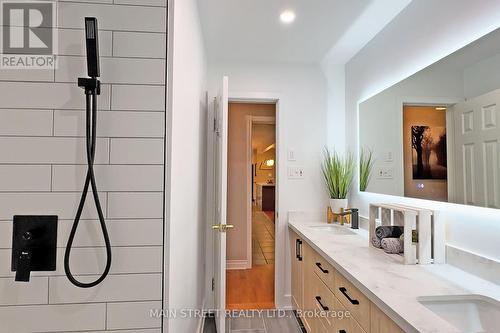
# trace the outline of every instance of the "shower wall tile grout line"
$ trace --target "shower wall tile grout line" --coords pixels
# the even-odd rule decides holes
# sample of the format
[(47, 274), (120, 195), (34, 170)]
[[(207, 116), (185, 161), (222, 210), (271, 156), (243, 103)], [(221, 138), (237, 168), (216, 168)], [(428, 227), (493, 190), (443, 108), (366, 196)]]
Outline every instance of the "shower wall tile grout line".
[[(84, 303), (80, 302), (70, 303), (60, 303), (56, 304), (38, 303), (29, 304), (15, 305), (15, 307), (20, 308), (30, 307), (37, 306), (54, 305), (58, 306), (69, 305), (93, 305), (116, 304), (121, 304), (128, 303), (126, 304), (143, 303), (149, 303), (158, 302), (162, 300), (160, 299), (148, 299), (144, 300), (122, 301), (90, 302)], [(3, 308), (8, 308), (13, 306), (11, 305), (0, 305), (0, 309)], [(129, 329), (131, 328), (127, 328), (125, 329)], [(43, 332), (46, 333), (48, 332)]]
[(55, 136), (55, 110), (52, 110), (52, 136)]
[(105, 308), (105, 319), (104, 323), (105, 329), (106, 331), (108, 327), (107, 328), (108, 324), (107, 326), (108, 309), (108, 303), (106, 303)]
[(106, 192), (106, 218), (108, 218), (109, 210), (109, 192)]
[[(77, 81), (67, 81), (37, 80), (12, 80), (0, 79), (0, 83), (15, 83), (24, 84), (22, 83), (29, 84), (46, 84), (48, 83), (64, 85), (75, 86), (77, 85)], [(121, 86), (126, 86), (147, 87), (162, 87), (166, 85), (163, 83), (133, 83), (129, 82), (125, 83), (117, 82), (101, 82), (101, 88), (112, 86), (110, 85)], [(160, 112), (163, 110), (151, 110)], [(114, 56), (113, 59), (117, 59)], [(20, 106), (19, 109), (23, 109)], [(53, 109), (52, 107), (47, 109)], [(74, 110), (73, 108), (68, 110)], [(99, 111), (105, 111), (104, 109)], [(157, 58), (153, 60), (158, 60)], [(131, 58), (134, 59), (136, 58)]]
[[(98, 3), (101, 5), (112, 5), (117, 6), (136, 7), (149, 7), (162, 9), (166, 9), (166, 5), (164, 6), (157, 5), (143, 4), (138, 5), (136, 4), (123, 4), (117, 3), (114, 1), (111, 3)], [(89, 1), (74, 1), (66, 0), (63, 2), (67, 3), (78, 4), (94, 4), (97, 2)]]
[(111, 84), (110, 87), (109, 96), (109, 100), (110, 110), (113, 110), (113, 104), (112, 100), (113, 90), (113, 86), (115, 85)]

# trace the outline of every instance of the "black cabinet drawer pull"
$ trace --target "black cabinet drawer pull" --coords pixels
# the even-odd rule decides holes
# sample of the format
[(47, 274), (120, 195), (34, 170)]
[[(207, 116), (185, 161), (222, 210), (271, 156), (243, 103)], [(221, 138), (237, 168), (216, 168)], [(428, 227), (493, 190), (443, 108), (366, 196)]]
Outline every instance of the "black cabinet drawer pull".
[(339, 333), (347, 333), (347, 331), (345, 330), (339, 330)]
[(340, 286), (339, 291), (341, 291), (344, 296), (349, 300), (351, 304), (356, 305), (360, 304), (359, 303), (359, 301), (351, 298), (347, 293), (347, 289), (345, 287), (341, 287)]
[(324, 311), (329, 311), (329, 307), (323, 305), (321, 301), (321, 297), (319, 296), (314, 297), (316, 298), (316, 300)]
[(327, 270), (323, 269), (321, 263), (317, 262), (316, 265), (323, 273), (327, 274), (330, 272)]
[(298, 241), (298, 248), (299, 250), (297, 258), (300, 262), (301, 261), (303, 260), (302, 253), (302, 242), (299, 238), (297, 241)]
[(299, 239), (296, 239), (296, 249), (295, 247), (296, 255), (296, 259), (299, 259), (300, 258), (299, 251)]

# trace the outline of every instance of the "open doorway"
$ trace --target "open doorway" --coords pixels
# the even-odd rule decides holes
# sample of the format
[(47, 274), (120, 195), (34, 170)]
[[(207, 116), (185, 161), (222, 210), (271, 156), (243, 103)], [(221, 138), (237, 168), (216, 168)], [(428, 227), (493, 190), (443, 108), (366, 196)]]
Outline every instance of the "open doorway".
[(447, 107), (442, 105), (403, 105), (404, 177), (404, 193), (406, 197), (409, 197), (441, 201), (448, 201), (448, 160), (449, 160), (447, 147), (449, 138), (447, 136)]
[(240, 103), (229, 103), (228, 122), (228, 188), (227, 223), (235, 226), (233, 231), (227, 235), (227, 267), (226, 308), (232, 310), (255, 309), (275, 309), (275, 231), (277, 150), (276, 131), (276, 104)]

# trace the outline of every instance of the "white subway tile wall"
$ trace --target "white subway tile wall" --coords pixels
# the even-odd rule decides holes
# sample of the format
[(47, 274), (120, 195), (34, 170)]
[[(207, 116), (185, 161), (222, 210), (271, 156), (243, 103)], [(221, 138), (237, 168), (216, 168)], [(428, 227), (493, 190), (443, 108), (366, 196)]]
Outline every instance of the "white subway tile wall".
[[(149, 310), (162, 307), (163, 205), (166, 39), (166, 0), (58, 0), (57, 4), (58, 22), (58, 68), (54, 70), (0, 70), (0, 291), (0, 332), (17, 333), (23, 332), (160, 333), (161, 320), (150, 316)], [(84, 16), (95, 16), (99, 19), (102, 89), (99, 100), (97, 153), (95, 169), (100, 196), (112, 244), (113, 262), (109, 277), (98, 287), (87, 289), (76, 288), (65, 278), (63, 265), (64, 249), (72, 224), (86, 172), (85, 137), (85, 102), (83, 91), (76, 86), (77, 77), (86, 76), (83, 20)], [(53, 272), (33, 272), (30, 283), (15, 283), (11, 272), (12, 218), (16, 214), (59, 215), (57, 254), (57, 270)], [(71, 260), (72, 271), (84, 282), (94, 279), (102, 272), (106, 261), (104, 244), (94, 205), (90, 194), (74, 243)]]
[(156, 327), (160, 318), (156, 317), (152, 317), (146, 318), (140, 315), (141, 313), (148, 312), (152, 309), (161, 309), (161, 302), (141, 302), (129, 303), (116, 302), (108, 305), (107, 320), (108, 328), (113, 329), (120, 329), (134, 327), (141, 328)]

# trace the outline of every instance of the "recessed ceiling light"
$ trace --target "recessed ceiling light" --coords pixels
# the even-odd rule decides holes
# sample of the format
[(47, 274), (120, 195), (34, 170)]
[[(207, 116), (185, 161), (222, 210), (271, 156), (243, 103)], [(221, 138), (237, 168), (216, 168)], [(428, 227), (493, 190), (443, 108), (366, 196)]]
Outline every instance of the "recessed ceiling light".
[(280, 15), (280, 19), (283, 23), (288, 24), (292, 23), (295, 19), (296, 18), (296, 14), (292, 11), (290, 10), (285, 10), (287, 11), (283, 11)]

